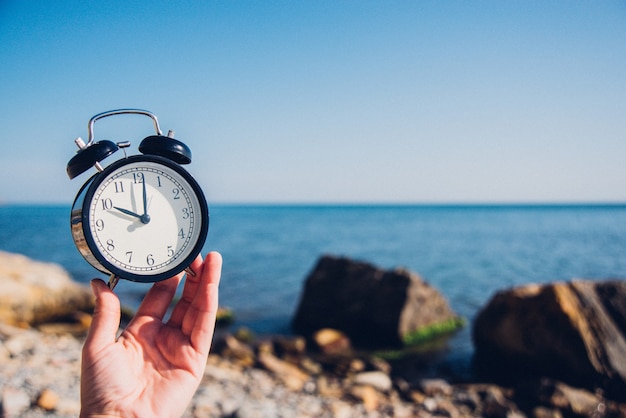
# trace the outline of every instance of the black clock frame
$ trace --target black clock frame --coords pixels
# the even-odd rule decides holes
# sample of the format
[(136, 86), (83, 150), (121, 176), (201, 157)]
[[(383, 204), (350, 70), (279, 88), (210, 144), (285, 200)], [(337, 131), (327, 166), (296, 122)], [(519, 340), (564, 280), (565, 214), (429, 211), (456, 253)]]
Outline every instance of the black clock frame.
[[(130, 281), (147, 283), (161, 281), (177, 275), (188, 267), (201, 251), (204, 246), (208, 234), (209, 222), (209, 211), (205, 196), (198, 182), (183, 168), (175, 162), (169, 159), (155, 155), (134, 155), (116, 161), (100, 172), (91, 177), (80, 189), (73, 203), (70, 221), (70, 225), (75, 245), (85, 260), (95, 268), (103, 273), (116, 276)], [(152, 275), (141, 275), (128, 272), (108, 262), (98, 249), (89, 227), (89, 216), (90, 204), (95, 192), (106, 177), (112, 172), (125, 165), (137, 162), (151, 162), (163, 165), (177, 172), (188, 182), (199, 201), (201, 214), (200, 231), (198, 239), (189, 255), (181, 262), (166, 271)]]

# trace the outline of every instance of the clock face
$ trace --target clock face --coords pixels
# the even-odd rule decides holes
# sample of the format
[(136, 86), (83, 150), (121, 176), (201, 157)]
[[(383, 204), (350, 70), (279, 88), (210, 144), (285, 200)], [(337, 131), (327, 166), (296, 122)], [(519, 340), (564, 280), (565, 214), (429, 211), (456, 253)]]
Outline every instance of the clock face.
[(156, 281), (168, 278), (186, 268), (202, 248), (208, 227), (208, 212), (202, 192), (197, 184), (186, 171), (167, 160), (152, 156), (136, 156), (113, 164), (103, 173), (103, 177), (92, 184), (83, 203), (83, 230), (92, 252), (99, 262), (111, 272), (122, 278), (138, 281)]

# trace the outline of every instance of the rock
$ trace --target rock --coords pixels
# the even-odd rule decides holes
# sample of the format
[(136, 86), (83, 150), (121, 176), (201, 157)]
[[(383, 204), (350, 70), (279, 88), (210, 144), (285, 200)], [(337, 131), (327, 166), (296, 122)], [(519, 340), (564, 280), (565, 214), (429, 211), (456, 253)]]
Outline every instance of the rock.
[(340, 387), (339, 383), (330, 379), (325, 375), (320, 375), (317, 379), (316, 383), (317, 391), (320, 396), (331, 398), (340, 398), (343, 394), (342, 388)]
[(53, 321), (72, 315), (76, 311), (93, 310), (93, 298), (90, 290), (86, 287), (72, 281), (68, 273), (62, 268), (55, 264), (38, 262), (24, 256), (0, 251), (0, 305), (0, 321), (11, 325), (24, 326), (30, 326)]
[(217, 311), (216, 318), (216, 327), (225, 327), (231, 325), (235, 320), (234, 312), (229, 308), (220, 306)]
[(252, 367), (256, 361), (256, 357), (253, 349), (248, 345), (240, 341), (232, 335), (228, 334), (223, 337), (214, 341), (213, 346), (213, 351), (216, 352), (232, 361), (242, 367)]
[(372, 371), (368, 372), (363, 372), (359, 373), (354, 376), (354, 385), (363, 385), (370, 386), (377, 390), (381, 392), (389, 392), (392, 388), (392, 382), (389, 376), (383, 372), (377, 371)]
[(417, 404), (422, 404), (426, 401), (426, 397), (425, 394), (420, 391), (416, 390), (411, 390), (408, 394), (408, 399)]
[(476, 368), (481, 372), (494, 375), (521, 376), (549, 376), (585, 387), (601, 386), (610, 395), (619, 399), (626, 399), (626, 281), (597, 282), (580, 280), (542, 285), (529, 285), (498, 292), (479, 313), (474, 323), (473, 334)]
[(44, 389), (40, 394), (37, 401), (37, 405), (44, 410), (49, 411), (55, 410), (59, 402), (59, 395), (50, 389)]
[(308, 357), (302, 357), (299, 361), (299, 365), (304, 371), (310, 375), (319, 375), (323, 372), (322, 365)]
[(552, 409), (547, 407), (539, 406), (540, 407), (535, 407), (532, 411), (532, 415), (530, 415), (534, 418), (563, 418), (563, 416), (561, 412), (557, 409)]
[(364, 385), (358, 385), (351, 388), (349, 392), (353, 397), (362, 402), (364, 406), (367, 411), (372, 411), (376, 410), (379, 406), (381, 402), (381, 395), (372, 386)]
[(426, 411), (431, 412), (431, 413), (436, 411), (438, 407), (437, 401), (433, 398), (428, 397), (423, 400), (423, 405), (426, 410)]
[(508, 412), (513, 409), (513, 405), (511, 403), (506, 397), (501, 389), (495, 386), (487, 386), (484, 391), (483, 396), (483, 407), (482, 407), (484, 415), (495, 417), (507, 417)]
[(309, 380), (309, 376), (303, 371), (295, 365), (282, 360), (267, 352), (263, 352), (258, 354), (258, 362), (266, 369), (275, 375), (290, 389), (296, 391), (301, 391), (305, 384)]
[(433, 378), (429, 379), (421, 379), (419, 382), (419, 386), (423, 393), (428, 396), (435, 396), (439, 395), (448, 396), (452, 395), (453, 390), (451, 385), (445, 380), (440, 378)]
[(28, 394), (25, 390), (9, 387), (8, 387), (3, 390), (2, 397), (2, 417), (15, 417), (19, 416), (29, 407), (31, 402)]
[(324, 328), (315, 332), (313, 336), (313, 341), (321, 353), (329, 355), (348, 355), (352, 351), (350, 339), (342, 332), (334, 329)]
[(244, 343), (251, 343), (255, 338), (253, 331), (246, 327), (240, 327), (235, 331), (234, 336), (236, 338), (240, 341)]
[(334, 418), (354, 418), (355, 414), (354, 408), (350, 404), (340, 401), (332, 403), (331, 408), (330, 415)]
[(598, 408), (602, 403), (602, 399), (595, 394), (585, 390), (584, 389), (574, 388), (564, 384), (558, 384), (552, 396), (550, 403), (563, 409), (570, 411), (574, 414), (585, 416), (592, 416), (593, 414), (598, 412)]
[(569, 415), (572, 414), (583, 416), (591, 416), (599, 411), (604, 404), (604, 400), (599, 395), (580, 388), (575, 388), (564, 383), (550, 379), (544, 378), (537, 385), (537, 401), (544, 404), (565, 412)]
[(295, 356), (299, 356), (303, 355), (306, 351), (306, 342), (304, 338), (299, 336), (277, 336), (273, 339), (274, 351), (282, 356), (290, 355)]
[[(606, 400), (600, 391), (595, 393), (579, 389), (554, 380), (538, 379), (527, 381), (525, 386), (503, 387), (492, 384), (466, 383), (451, 383), (442, 378), (433, 377), (407, 382), (377, 370), (372, 361), (362, 357), (333, 356), (344, 363), (344, 373), (338, 374), (314, 367), (314, 373), (302, 371), (304, 362), (313, 362), (306, 352), (295, 356), (292, 350), (272, 350), (285, 342), (269, 341), (256, 346), (258, 359), (252, 366), (242, 367), (237, 359), (223, 357), (214, 352), (209, 357), (202, 381), (182, 418), (201, 417), (211, 418), (230, 417), (345, 417), (356, 418), (392, 416), (400, 418), (419, 417), (523, 417), (522, 411), (529, 417), (626, 417), (626, 405)], [(7, 352), (0, 364), (0, 417), (76, 417), (80, 413), (79, 386), (81, 347), (85, 338), (13, 327), (0, 323), (0, 348), (13, 339), (13, 354)], [(279, 351), (299, 362), (295, 364), (279, 357)], [(294, 341), (285, 345), (299, 351), (300, 343)]]
[(77, 336), (86, 335), (90, 327), (92, 320), (92, 315), (84, 312), (76, 312), (65, 318), (65, 322), (47, 323), (38, 325), (38, 330), (45, 333), (58, 334), (69, 334)]
[(396, 346), (408, 343), (415, 343), (431, 337), (457, 329), (463, 322), (450, 308), (444, 297), (416, 274), (402, 269), (384, 271), (368, 263), (353, 261), (347, 258), (323, 256), (306, 279), (303, 292), (292, 323), (294, 331), (308, 337), (319, 329), (332, 328), (346, 333), (355, 346), (373, 348)]
[(77, 398), (61, 398), (58, 403), (55, 409), (55, 414), (56, 412), (59, 416), (63, 416), (74, 417), (79, 416), (81, 408), (80, 400)]
[(369, 357), (368, 360), (368, 365), (374, 370), (378, 370), (383, 372), (387, 374), (391, 374), (392, 370), (392, 368), (391, 364), (387, 361), (379, 357), (375, 356), (373, 357)]
[(4, 341), (4, 347), (12, 357), (16, 357), (21, 355), (24, 353), (32, 351), (33, 349), (38, 343), (40, 339), (39, 335), (35, 332), (28, 331), (21, 333), (12, 335)]
[(469, 408), (469, 410), (475, 410), (480, 407), (481, 401), (480, 396), (476, 391), (468, 390), (459, 390), (455, 391), (453, 390), (451, 397), (455, 404)]

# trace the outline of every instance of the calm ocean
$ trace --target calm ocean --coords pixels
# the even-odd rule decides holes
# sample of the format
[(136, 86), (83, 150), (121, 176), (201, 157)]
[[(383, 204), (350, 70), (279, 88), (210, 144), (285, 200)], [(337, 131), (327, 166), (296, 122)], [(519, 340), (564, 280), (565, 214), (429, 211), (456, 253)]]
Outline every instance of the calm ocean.
[[(470, 322), (495, 291), (517, 285), (583, 278), (595, 279), (626, 278), (626, 206), (475, 206), (251, 206), (215, 205), (210, 207), (211, 221), (205, 251), (218, 250), (223, 254), (224, 265), (220, 296), (220, 304), (233, 308), (237, 316), (237, 325), (245, 325), (260, 333), (289, 331), (289, 322), (298, 302), (304, 279), (321, 254), (343, 255), (370, 262), (384, 268), (402, 266), (418, 273), (446, 296), (455, 311), (469, 320), (470, 325), (450, 340), (448, 355), (451, 361), (463, 361), (471, 356)], [(77, 281), (86, 283), (98, 274), (79, 255), (69, 234), (69, 204), (65, 206), (0, 206), (0, 250), (22, 253), (33, 258), (62, 264)], [(121, 281), (116, 290), (125, 304), (136, 307), (149, 285)]]

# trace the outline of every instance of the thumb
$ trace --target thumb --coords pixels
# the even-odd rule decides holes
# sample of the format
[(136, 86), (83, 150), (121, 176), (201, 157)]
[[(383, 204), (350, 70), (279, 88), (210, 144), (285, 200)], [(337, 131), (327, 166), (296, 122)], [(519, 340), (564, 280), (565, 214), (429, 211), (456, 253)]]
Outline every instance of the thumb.
[(95, 297), (95, 304), (92, 322), (89, 331), (85, 344), (87, 346), (98, 349), (115, 342), (117, 332), (119, 328), (121, 315), (120, 306), (120, 302), (117, 296), (101, 279), (93, 279), (90, 284)]

